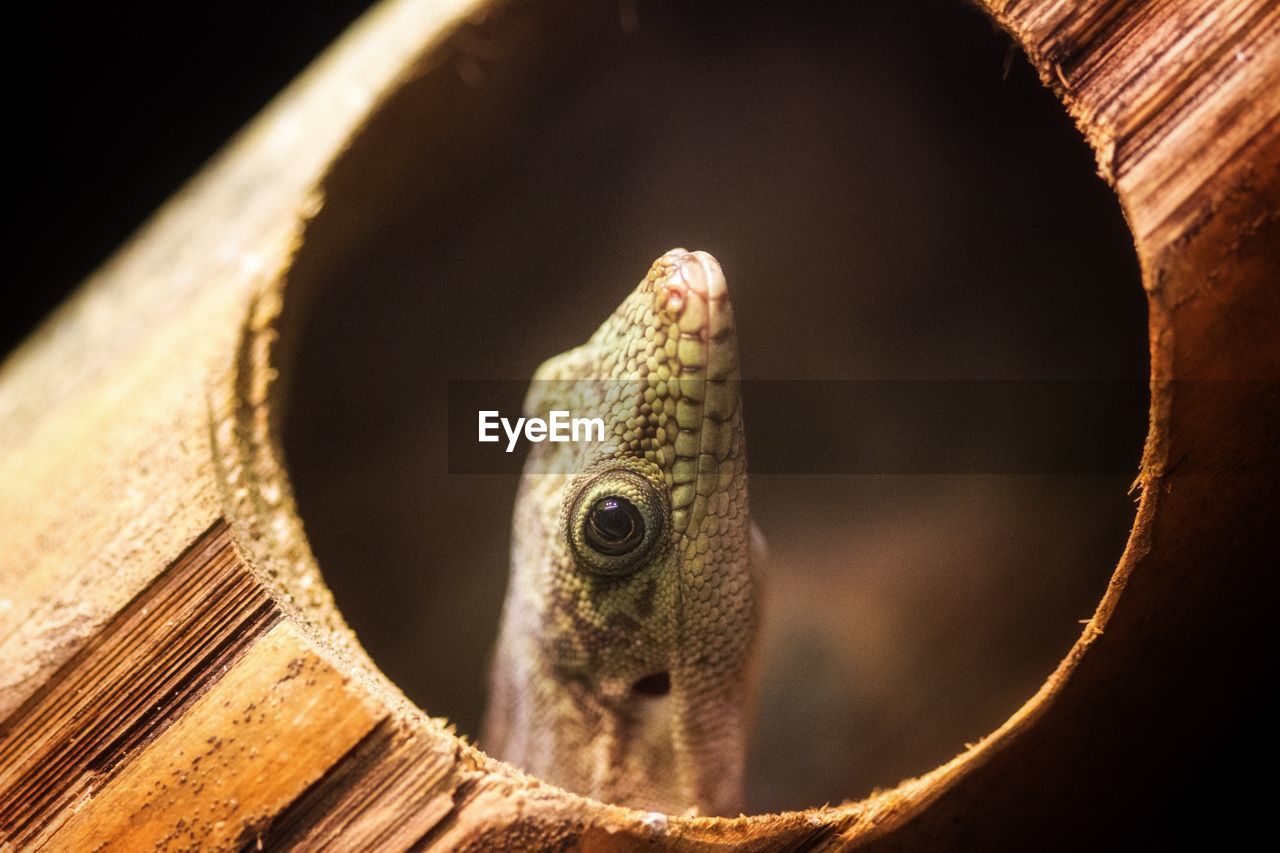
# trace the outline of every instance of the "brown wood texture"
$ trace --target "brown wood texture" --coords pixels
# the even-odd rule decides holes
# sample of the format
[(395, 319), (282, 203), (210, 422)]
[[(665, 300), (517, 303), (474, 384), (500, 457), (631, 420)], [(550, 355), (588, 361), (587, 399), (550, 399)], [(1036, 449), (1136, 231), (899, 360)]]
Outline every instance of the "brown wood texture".
[(226, 525), (219, 522), (138, 598), (126, 607), (8, 720), (0, 734), (0, 830), (22, 845), (33, 843), (47, 835), (85, 793), (186, 710), (192, 700), (278, 620), (279, 611), (235, 556)]
[(393, 97), (431, 97), (434, 75), (459, 73), (460, 46), (473, 31), (502, 29), (505, 3), (387, 0), (339, 41), (0, 367), (0, 848), (194, 847), (440, 849), (491, 847), (757, 849), (875, 846), (897, 849), (1017, 848), (1046, 838), (1079, 839), (1124, 805), (1093, 796), (1103, 778), (1112, 799), (1161, 796), (1160, 776), (1184, 758), (1186, 733), (1219, 727), (1261, 689), (1249, 655), (1260, 643), (1276, 553), (1265, 532), (1279, 515), (1275, 490), (1280, 352), (1280, 6), (1272, 2), (982, 2), (1018, 42), (1094, 148), (1132, 227), (1149, 301), (1153, 399), (1134, 532), (1102, 603), (1059, 668), (1006, 724), (943, 766), (861, 802), (739, 819), (692, 819), (636, 812), (576, 797), (491, 760), (407, 701), (368, 659), (334, 607), (297, 516), (278, 444), (280, 310), (294, 298), (285, 281), (308, 219), (323, 205), (326, 176), (379, 107)]

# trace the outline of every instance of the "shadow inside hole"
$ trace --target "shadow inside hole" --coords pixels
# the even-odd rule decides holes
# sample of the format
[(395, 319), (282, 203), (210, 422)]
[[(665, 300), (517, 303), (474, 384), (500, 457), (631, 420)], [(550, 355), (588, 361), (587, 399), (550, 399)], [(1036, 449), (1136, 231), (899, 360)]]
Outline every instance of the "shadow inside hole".
[[(283, 442), (309, 539), (341, 610), (379, 666), (419, 705), (477, 736), (505, 580), (514, 477), (449, 474), (446, 455), (447, 380), (528, 378), (543, 359), (584, 341), (663, 251), (677, 245), (710, 250), (721, 260), (732, 288), (746, 378), (1094, 378), (1145, 379), (1145, 309), (1130, 240), (1116, 203), (1067, 117), (1019, 56), (1007, 68), (1009, 39), (962, 2), (884, 3), (634, 4), (635, 18), (608, 4), (520, 3), (458, 34), (445, 56), (386, 104), (325, 182), (326, 206), (312, 223), (292, 274), (283, 342), (293, 355)], [(1003, 722), (1057, 664), (1100, 597), (1132, 523), (1131, 470), (1109, 474), (755, 475), (751, 507), (771, 546), (761, 643), (762, 693), (749, 770), (748, 809), (762, 811), (842, 801), (931, 768)], [(800, 410), (759, 420), (746, 411), (748, 449), (757, 435), (785, 459), (788, 435), (840, 429), (820, 412)], [(1145, 423), (1144, 399), (1115, 401), (1111, 441), (1137, 465)]]

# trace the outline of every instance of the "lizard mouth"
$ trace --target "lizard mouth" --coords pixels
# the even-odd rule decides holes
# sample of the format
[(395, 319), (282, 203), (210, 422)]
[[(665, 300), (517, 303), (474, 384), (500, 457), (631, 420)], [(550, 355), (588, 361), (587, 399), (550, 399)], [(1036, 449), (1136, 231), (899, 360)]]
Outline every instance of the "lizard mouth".
[(640, 697), (653, 698), (664, 696), (669, 693), (671, 686), (670, 675), (668, 671), (661, 671), (644, 676), (632, 684), (632, 694)]

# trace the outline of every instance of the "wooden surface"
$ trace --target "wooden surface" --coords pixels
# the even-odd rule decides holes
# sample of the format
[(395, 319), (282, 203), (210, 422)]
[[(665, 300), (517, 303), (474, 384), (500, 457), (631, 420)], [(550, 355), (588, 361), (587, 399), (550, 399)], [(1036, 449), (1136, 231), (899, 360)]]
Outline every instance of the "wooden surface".
[(369, 661), (336, 612), (305, 539), (278, 450), (279, 320), (290, 261), (323, 197), (326, 173), (387, 97), (430, 98), (435, 75), (459, 73), (469, 33), (502, 29), (502, 8), (456, 0), (394, 1), (366, 17), (241, 135), (0, 368), (0, 843), (9, 848), (304, 846), (365, 843), (383, 849), (484, 847), (501, 842), (616, 849), (660, 844), (701, 849), (860, 844), (898, 849), (1013, 848), (1043, 840), (1043, 826), (1058, 826), (1057, 841), (1083, 837), (1122, 805), (1093, 798), (1159, 796), (1162, 769), (1176, 767), (1187, 735), (1215, 725), (1225, 707), (1241, 707), (1257, 689), (1249, 654), (1260, 640), (1276, 552), (1263, 533), (1279, 514), (1275, 489), (1280, 302), (1280, 10), (1273, 2), (983, 2), (1019, 42), (1097, 151), (1100, 170), (1115, 187), (1135, 236), (1150, 306), (1153, 400), (1134, 533), (1103, 601), (1070, 654), (1036, 695), (998, 730), (942, 767), (862, 802), (726, 821), (643, 814), (574, 797), (490, 760), (406, 701)]

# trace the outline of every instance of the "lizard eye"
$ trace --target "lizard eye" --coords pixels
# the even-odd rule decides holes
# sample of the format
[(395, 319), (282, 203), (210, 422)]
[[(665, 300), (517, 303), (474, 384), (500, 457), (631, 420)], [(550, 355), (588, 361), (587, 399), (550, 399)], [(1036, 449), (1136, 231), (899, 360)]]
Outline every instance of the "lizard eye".
[(663, 489), (637, 471), (616, 468), (596, 472), (574, 486), (565, 517), (564, 535), (580, 569), (594, 575), (621, 576), (638, 570), (660, 545), (662, 534), (669, 522), (669, 502)]
[(621, 555), (635, 549), (643, 540), (645, 527), (643, 516), (631, 501), (619, 495), (612, 495), (597, 500), (591, 508), (584, 531), (584, 536), (588, 544), (600, 553), (611, 556)]

